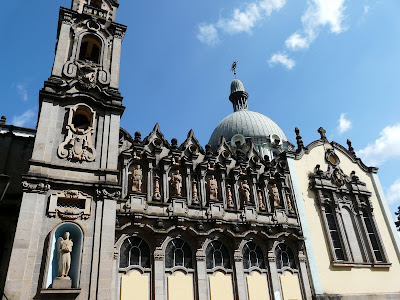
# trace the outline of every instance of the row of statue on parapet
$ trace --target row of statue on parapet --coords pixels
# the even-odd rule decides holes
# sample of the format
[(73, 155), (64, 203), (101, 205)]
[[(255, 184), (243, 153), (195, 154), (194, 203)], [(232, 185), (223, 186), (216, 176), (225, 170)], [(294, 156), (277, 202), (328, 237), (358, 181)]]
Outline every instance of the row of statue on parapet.
[[(170, 181), (172, 196), (178, 197), (182, 196), (183, 178), (178, 169), (171, 174)], [(142, 192), (143, 172), (139, 164), (132, 169), (132, 192)], [(209, 196), (209, 200), (214, 201), (218, 201), (218, 182), (214, 175), (212, 175), (206, 180), (206, 185)], [(245, 204), (251, 204), (251, 191), (250, 186), (247, 180), (243, 180), (240, 184), (239, 191)], [(269, 189), (269, 193), (275, 208), (282, 207), (278, 188), (276, 184), (272, 184)], [(153, 199), (161, 199), (160, 184), (160, 177), (157, 175), (154, 176), (153, 195)], [(197, 180), (192, 180), (192, 204), (199, 204), (199, 198), (197, 186)], [(228, 207), (234, 207), (232, 188), (231, 184), (226, 184), (226, 194)], [(264, 199), (262, 190), (257, 190), (257, 199), (260, 210), (266, 210), (266, 205)], [(290, 192), (285, 188), (285, 198), (288, 210), (293, 212), (293, 207)]]

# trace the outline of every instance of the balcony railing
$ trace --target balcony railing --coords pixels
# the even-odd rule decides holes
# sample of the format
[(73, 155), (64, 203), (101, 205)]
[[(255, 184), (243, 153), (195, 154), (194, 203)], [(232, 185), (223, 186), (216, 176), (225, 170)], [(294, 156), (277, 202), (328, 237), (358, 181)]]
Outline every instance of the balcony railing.
[(83, 9), (83, 13), (100, 18), (106, 20), (111, 18), (111, 12), (88, 5), (84, 5)]

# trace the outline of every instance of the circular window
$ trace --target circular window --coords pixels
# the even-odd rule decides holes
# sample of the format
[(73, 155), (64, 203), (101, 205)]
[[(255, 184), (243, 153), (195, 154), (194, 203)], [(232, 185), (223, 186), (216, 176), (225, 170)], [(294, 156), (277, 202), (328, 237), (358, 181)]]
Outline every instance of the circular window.
[(331, 152), (329, 152), (326, 154), (326, 158), (327, 162), (335, 166), (337, 166), (340, 162), (340, 161), (338, 157), (335, 153)]

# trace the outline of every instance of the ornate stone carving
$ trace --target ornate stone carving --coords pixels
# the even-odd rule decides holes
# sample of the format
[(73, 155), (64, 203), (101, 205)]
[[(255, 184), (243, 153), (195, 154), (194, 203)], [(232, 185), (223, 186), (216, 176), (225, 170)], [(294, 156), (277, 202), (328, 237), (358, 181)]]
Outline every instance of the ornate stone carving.
[(95, 118), (95, 112), (87, 106), (83, 104), (79, 104), (70, 109), (68, 121), (66, 128), (68, 132), (64, 142), (61, 143), (58, 148), (58, 154), (60, 158), (67, 158), (70, 160), (93, 162), (96, 156), (96, 152), (92, 142), (92, 134), (94, 133), (93, 122)]
[(101, 68), (99, 65), (91, 61), (87, 60), (83, 61), (78, 60), (76, 61), (76, 65), (78, 68), (78, 75), (77, 73), (78, 81), (82, 87), (87, 89), (91, 89), (95, 87), (97, 83), (98, 74)]
[(67, 220), (74, 220), (79, 218), (84, 219), (88, 219), (91, 214), (91, 205), (92, 197), (79, 191), (75, 190), (65, 190), (67, 191), (58, 192), (51, 195), (49, 204), (48, 215), (51, 217), (56, 217), (57, 215), (61, 218)]
[(57, 241), (57, 247), (58, 269), (58, 277), (62, 277), (64, 279), (71, 279), (68, 275), (71, 265), (71, 254), (73, 245), (73, 241), (70, 238), (70, 234), (69, 232), (65, 232), (64, 237), (59, 237)]
[(266, 206), (264, 200), (262, 191), (259, 188), (257, 191), (257, 197), (260, 210), (265, 210), (266, 208)]
[(227, 203), (228, 207), (234, 207), (233, 197), (232, 194), (231, 185), (229, 184), (226, 185), (226, 189)]
[(192, 203), (194, 204), (198, 204), (199, 202), (199, 200), (197, 188), (197, 182), (198, 181), (194, 180), (192, 182)]
[(160, 186), (159, 179), (161, 178), (156, 174), (153, 179), (154, 179), (154, 193), (153, 198), (157, 200), (161, 199)]
[(112, 200), (119, 200), (121, 196), (121, 191), (109, 192), (105, 189), (97, 189), (96, 192), (98, 198), (100, 198)]
[(293, 212), (294, 211), (292, 203), (293, 203), (292, 200), (290, 192), (288, 188), (286, 188), (285, 191), (285, 195), (287, 206), (289, 212)]
[(27, 181), (23, 181), (22, 184), (23, 189), (25, 192), (34, 193), (38, 193), (43, 194), (47, 193), (50, 189), (51, 188), (49, 184), (41, 183), (28, 183)]
[(136, 165), (132, 170), (132, 191), (135, 192), (142, 192), (142, 188), (143, 172), (140, 166), (141, 165)]
[(179, 170), (176, 170), (172, 175), (170, 180), (173, 190), (173, 195), (176, 196), (181, 196), (182, 184), (182, 176), (179, 172)]
[(279, 195), (279, 190), (276, 184), (272, 184), (269, 189), (270, 197), (272, 198), (274, 205), (275, 209), (276, 208), (281, 206), (281, 203)]
[(247, 181), (248, 180), (243, 180), (240, 185), (240, 191), (243, 197), (243, 200), (245, 204), (247, 204), (251, 203), (250, 196), (250, 187)]
[(218, 200), (218, 184), (216, 179), (215, 178), (213, 174), (211, 177), (207, 179), (207, 186), (209, 194), (210, 201), (211, 200)]

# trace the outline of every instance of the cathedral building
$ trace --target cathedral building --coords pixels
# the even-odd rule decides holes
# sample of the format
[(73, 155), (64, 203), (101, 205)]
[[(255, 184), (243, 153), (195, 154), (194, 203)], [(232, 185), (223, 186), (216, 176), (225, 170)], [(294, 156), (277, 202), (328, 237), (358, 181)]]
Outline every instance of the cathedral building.
[(350, 141), (346, 147), (327, 140), (324, 128), (318, 128), (318, 139), (306, 146), (296, 127), (296, 143), (292, 144), (278, 125), (268, 117), (248, 109), (249, 96), (240, 80), (236, 79), (231, 83), (229, 99), (235, 111), (219, 123), (205, 146), (200, 145), (192, 130), (181, 145), (176, 139), (166, 140), (158, 124), (145, 138), (139, 131), (132, 135), (119, 126), (124, 111), (123, 100), (119, 88), (119, 72), (122, 41), (127, 27), (116, 22), (118, 0), (72, 0), (71, 9), (60, 8), (55, 57), (51, 75), (39, 93), (39, 114), (36, 130), (8, 125), (5, 116), (0, 122), (0, 287), (3, 299), (196, 300), (229, 300), (400, 299), (400, 242), (375, 168), (366, 166), (356, 155)]

